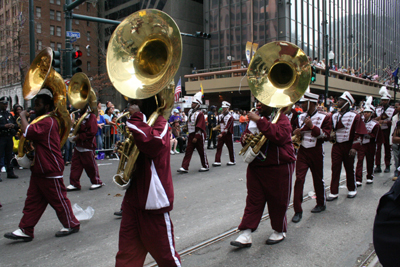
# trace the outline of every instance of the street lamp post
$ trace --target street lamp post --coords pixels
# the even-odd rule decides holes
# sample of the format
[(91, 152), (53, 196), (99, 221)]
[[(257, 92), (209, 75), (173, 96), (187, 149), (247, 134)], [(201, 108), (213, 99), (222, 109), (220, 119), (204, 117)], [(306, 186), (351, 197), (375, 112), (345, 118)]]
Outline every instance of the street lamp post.
[(334, 58), (335, 55), (332, 50), (331, 52), (330, 50), (329, 55), (327, 52), (327, 59), (328, 59), (326, 63), (325, 80), (325, 107), (327, 107), (328, 99), (328, 90), (329, 86), (328, 82), (329, 76), (329, 66), (331, 66), (333, 65), (332, 62)]

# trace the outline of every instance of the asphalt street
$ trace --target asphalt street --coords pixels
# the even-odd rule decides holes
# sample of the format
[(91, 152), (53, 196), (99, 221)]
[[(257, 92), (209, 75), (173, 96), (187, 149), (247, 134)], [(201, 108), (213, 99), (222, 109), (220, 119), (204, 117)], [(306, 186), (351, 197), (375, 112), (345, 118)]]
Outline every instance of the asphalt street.
[[(314, 198), (302, 204), (304, 210), (302, 222), (296, 224), (289, 222), (287, 238), (279, 244), (272, 246), (265, 245), (265, 241), (272, 232), (269, 220), (262, 222), (258, 230), (253, 233), (253, 247), (245, 249), (236, 249), (228, 244), (239, 235), (236, 234), (182, 257), (182, 266), (356, 266), (364, 254), (371, 249), (373, 220), (380, 197), (391, 188), (393, 174), (376, 174), (374, 184), (366, 185), (365, 180), (355, 199), (346, 199), (347, 188), (340, 188), (339, 199), (333, 202), (328, 202), (326, 211), (319, 214), (309, 213), (315, 205)], [(8, 179), (2, 174), (3, 181), (0, 185), (0, 200), (4, 207), (0, 211), (0, 266), (115, 266), (115, 256), (118, 250), (118, 236), (120, 221), (112, 212), (119, 210), (124, 192), (118, 189), (111, 180), (117, 168), (118, 160), (102, 160), (98, 161), (101, 178), (107, 185), (100, 189), (89, 191), (90, 182), (85, 173), (81, 177), (82, 190), (67, 193), (72, 204), (76, 203), (84, 209), (91, 205), (96, 212), (91, 220), (82, 222), (80, 233), (58, 239), (53, 235), (62, 228), (53, 209), (49, 205), (35, 229), (35, 239), (31, 242), (17, 242), (3, 238), (4, 233), (16, 230), (21, 217), (29, 181), (30, 170), (15, 170), (21, 178), (14, 180)], [(176, 248), (178, 252), (193, 246), (237, 227), (240, 222), (245, 205), (246, 191), (246, 171), (247, 165), (238, 154), (240, 148), (239, 144), (235, 144), (237, 166), (225, 166), (229, 159), (226, 147), (224, 148), (221, 167), (211, 167), (209, 172), (199, 173), (200, 161), (197, 152), (194, 153), (188, 174), (180, 174), (176, 172), (182, 162), (183, 154), (171, 155), (171, 164), (175, 193), (174, 210), (170, 213), (174, 225)], [(328, 142), (325, 146), (325, 167), (324, 171), (326, 187), (330, 184), (331, 169), (330, 152), (331, 146)], [(311, 176), (308, 172), (304, 192), (304, 196), (313, 191)], [(215, 150), (206, 150), (210, 166), (214, 161)], [(66, 166), (64, 174), (64, 181), (67, 186), (69, 181), (70, 166)], [(288, 222), (294, 213), (292, 208), (288, 210)], [(146, 264), (151, 264), (153, 260), (150, 256), (146, 259)], [(342, 179), (346, 177), (342, 169)]]

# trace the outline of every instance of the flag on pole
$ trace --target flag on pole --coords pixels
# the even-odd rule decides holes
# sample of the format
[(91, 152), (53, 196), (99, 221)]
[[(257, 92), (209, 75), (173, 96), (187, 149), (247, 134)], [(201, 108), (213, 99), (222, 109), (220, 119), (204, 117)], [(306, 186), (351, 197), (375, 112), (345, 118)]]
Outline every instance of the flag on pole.
[(396, 77), (398, 75), (399, 67), (392, 73), (393, 77)]
[(177, 85), (175, 89), (174, 98), (175, 98), (175, 102), (178, 102), (179, 101), (179, 97), (181, 92), (181, 78), (180, 78)]
[(202, 94), (202, 97), (204, 97), (204, 90), (201, 82), (200, 84), (200, 90)]

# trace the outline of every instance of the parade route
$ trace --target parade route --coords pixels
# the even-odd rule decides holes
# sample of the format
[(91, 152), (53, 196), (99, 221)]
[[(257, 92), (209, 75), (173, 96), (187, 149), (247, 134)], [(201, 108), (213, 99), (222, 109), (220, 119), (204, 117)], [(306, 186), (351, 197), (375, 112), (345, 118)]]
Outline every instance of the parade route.
[[(373, 223), (379, 199), (393, 185), (391, 173), (376, 174), (373, 185), (366, 185), (364, 176), (363, 186), (358, 188), (358, 196), (354, 199), (346, 199), (347, 189), (341, 187), (338, 200), (327, 203), (327, 210), (319, 214), (313, 214), (309, 211), (315, 206), (315, 200), (311, 199), (303, 203), (303, 219), (297, 224), (292, 223), (293, 209), (288, 209), (288, 231), (286, 240), (279, 244), (272, 246), (265, 245), (265, 241), (272, 232), (269, 220), (263, 221), (253, 236), (253, 244), (251, 248), (237, 249), (228, 244), (238, 236), (234, 234), (186, 255), (181, 258), (183, 266), (356, 266), (359, 259), (371, 248)], [(82, 222), (80, 232), (64, 238), (57, 238), (53, 236), (61, 227), (53, 209), (48, 207), (35, 229), (35, 238), (31, 243), (16, 242), (3, 238), (4, 233), (17, 229), (21, 216), (29, 180), (30, 170), (15, 170), (20, 179), (13, 180), (4, 178), (0, 186), (0, 200), (4, 207), (0, 211), (0, 236), (1, 266), (115, 266), (115, 254), (118, 250), (118, 236), (120, 219), (112, 214), (119, 210), (124, 192), (120, 190), (110, 181), (117, 168), (118, 161), (114, 160), (97, 161), (101, 178), (107, 185), (97, 190), (89, 190), (90, 182), (85, 173), (81, 177), (82, 191), (67, 192), (72, 204), (76, 203), (83, 208), (90, 206), (95, 210), (94, 216), (91, 220)], [(181, 166), (183, 154), (171, 155), (171, 167), (174, 184), (175, 200), (171, 218), (174, 225), (176, 248), (178, 252), (182, 251), (237, 227), (243, 214), (246, 195), (246, 171), (247, 165), (238, 154), (240, 144), (235, 144), (237, 166), (225, 166), (228, 161), (227, 148), (222, 151), (222, 167), (211, 167), (209, 172), (199, 173), (200, 163), (197, 152), (194, 153), (188, 174), (180, 174), (175, 171)], [(330, 185), (330, 154), (331, 144), (325, 143), (325, 187)], [(308, 171), (304, 192), (304, 196), (313, 190), (311, 175)], [(206, 150), (210, 166), (214, 161), (215, 150)], [(66, 166), (64, 174), (64, 182), (68, 186), (70, 166)], [(151, 265), (152, 259), (149, 255), (145, 263)], [(345, 178), (343, 169), (341, 179)]]

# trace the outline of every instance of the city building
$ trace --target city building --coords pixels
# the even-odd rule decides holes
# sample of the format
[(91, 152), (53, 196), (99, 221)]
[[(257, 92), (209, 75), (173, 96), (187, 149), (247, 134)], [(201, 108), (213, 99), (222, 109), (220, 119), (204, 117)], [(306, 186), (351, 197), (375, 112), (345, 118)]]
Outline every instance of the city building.
[[(267, 43), (280, 40), (292, 42), (304, 50), (307, 55), (318, 62), (325, 59), (326, 51), (332, 51), (334, 56), (330, 63), (340, 69), (353, 68), (358, 73), (374, 76), (374, 74), (389, 79), (392, 72), (399, 66), (400, 36), (394, 33), (399, 32), (400, 8), (397, 0), (284, 0), (255, 0), (251, 1), (225, 0), (210, 0), (204, 2), (204, 29), (211, 34), (211, 40), (205, 43), (204, 71), (199, 69), (198, 73), (221, 71), (248, 65), (246, 54), (246, 42), (257, 43), (259, 47)], [(241, 93), (238, 89), (241, 79), (232, 75), (233, 82), (229, 82), (228, 74), (222, 72), (215, 75), (216, 80), (203, 82), (206, 98), (210, 99), (211, 104), (217, 104), (224, 100), (230, 101), (241, 106), (250, 104), (251, 99), (245, 79), (242, 84)], [(321, 84), (311, 89), (318, 93), (323, 94), (323, 75), (316, 80)], [(192, 83), (189, 92), (187, 81), (186, 88), (191, 95), (199, 86), (199, 82)], [(340, 90), (351, 89), (351, 84)], [(327, 23), (327, 30), (324, 32), (324, 23)], [(247, 102), (243, 104), (243, 97), (247, 98)], [(376, 86), (376, 95), (380, 86)], [(218, 82), (216, 78), (224, 78)], [(231, 87), (225, 86), (230, 83)]]
[[(0, 0), (0, 59), (1, 63), (0, 74), (0, 97), (5, 95), (11, 97), (11, 106), (17, 103), (24, 105), (24, 101), (22, 91), (22, 86), (27, 72), (30, 66), (29, 43), (29, 17), (28, 4), (29, 0)], [(34, 1), (35, 55), (46, 47), (50, 47), (54, 50), (60, 50), (65, 49), (66, 36), (65, 25), (65, 16), (63, 10), (65, 0), (51, 0), (47, 1)], [(96, 76), (99, 72), (98, 23), (74, 20), (72, 24), (72, 31), (80, 33), (81, 38), (73, 42), (73, 48), (83, 52), (81, 69), (90, 77)], [(75, 8), (74, 13), (79, 14), (98, 17), (98, 13), (96, 1), (89, 1)]]

